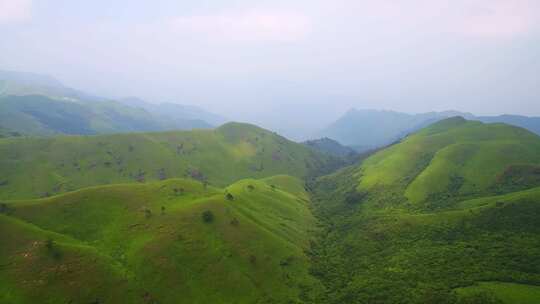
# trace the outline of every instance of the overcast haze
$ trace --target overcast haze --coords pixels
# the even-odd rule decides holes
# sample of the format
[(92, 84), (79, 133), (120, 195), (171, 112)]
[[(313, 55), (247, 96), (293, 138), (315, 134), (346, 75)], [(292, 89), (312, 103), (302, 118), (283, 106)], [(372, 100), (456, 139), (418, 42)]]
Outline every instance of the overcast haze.
[(34, 72), (53, 75), (67, 85), (110, 97), (137, 96), (154, 102), (165, 101), (198, 105), (234, 119), (255, 121), (265, 124), (279, 124), (296, 116), (303, 118), (305, 109), (319, 123), (332, 120), (350, 107), (384, 109), (408, 112), (425, 112), (451, 109), (489, 115), (502, 113), (540, 115), (540, 0), (463, 0), (441, 1), (432, 0), (330, 1), (130, 1), (0, 0), (0, 69)]

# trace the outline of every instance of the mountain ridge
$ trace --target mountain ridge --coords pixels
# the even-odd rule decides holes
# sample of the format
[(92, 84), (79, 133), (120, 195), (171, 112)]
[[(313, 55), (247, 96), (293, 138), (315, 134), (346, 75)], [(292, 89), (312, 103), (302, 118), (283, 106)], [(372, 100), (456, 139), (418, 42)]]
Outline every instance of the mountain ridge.
[(484, 116), (476, 116), (470, 113), (455, 111), (430, 112), (414, 114), (385, 110), (359, 110), (352, 108), (336, 121), (318, 133), (320, 137), (329, 137), (345, 145), (353, 147), (359, 152), (384, 146), (402, 138), (407, 135), (438, 121), (453, 116), (460, 116), (470, 120), (476, 120), (484, 122), (501, 122), (525, 128), (540, 135), (540, 117), (531, 117), (516, 115)]

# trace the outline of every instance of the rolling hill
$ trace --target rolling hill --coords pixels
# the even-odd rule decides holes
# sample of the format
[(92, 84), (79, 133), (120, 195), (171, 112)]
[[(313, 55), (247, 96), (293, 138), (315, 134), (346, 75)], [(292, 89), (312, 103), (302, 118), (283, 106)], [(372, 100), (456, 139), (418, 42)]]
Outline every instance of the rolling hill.
[(452, 117), (426, 127), (348, 167), (332, 172), (343, 160), (252, 125), (231, 122), (213, 130), (182, 131), (85, 136), (60, 136), (44, 138), (12, 137), (0, 139), (0, 271), (0, 303), (305, 303), (324, 304), (353, 303), (458, 304), (537, 304), (540, 296), (540, 137), (524, 129), (503, 124), (489, 124)]
[(315, 219), (309, 210), (308, 198), (301, 181), (293, 177), (281, 175), (260, 180), (246, 179), (220, 189), (193, 180), (175, 179), (144, 184), (124, 184), (93, 187), (44, 199), (6, 202), (2, 206), (0, 217), (0, 303), (287, 303), (311, 303), (321, 289), (320, 283), (308, 273), (309, 260), (303, 251), (309, 247), (309, 231), (315, 229)]
[[(369, 157), (361, 163), (321, 178), (311, 185), (315, 213), (326, 226), (312, 249), (312, 271), (324, 284), (329, 292), (321, 303), (515, 303), (520, 290), (529, 290), (522, 303), (535, 303), (540, 300), (537, 287), (540, 281), (540, 137), (524, 129), (502, 124), (485, 124), (456, 117), (438, 122)], [(494, 293), (494, 286), (500, 286), (500, 290)]]
[(278, 135), (252, 125), (236, 123), (228, 123), (214, 130), (177, 131), (157, 133), (142, 133), (88, 136), (61, 136), (46, 138), (8, 138), (0, 139), (0, 173), (0, 199), (14, 199), (43, 197), (92, 186), (119, 183), (153, 181), (176, 177), (188, 177), (208, 182), (213, 185), (224, 186), (243, 178), (251, 177), (260, 178), (278, 174), (287, 174), (303, 178), (317, 171), (334, 166), (335, 158), (318, 153), (302, 145), (290, 141)]

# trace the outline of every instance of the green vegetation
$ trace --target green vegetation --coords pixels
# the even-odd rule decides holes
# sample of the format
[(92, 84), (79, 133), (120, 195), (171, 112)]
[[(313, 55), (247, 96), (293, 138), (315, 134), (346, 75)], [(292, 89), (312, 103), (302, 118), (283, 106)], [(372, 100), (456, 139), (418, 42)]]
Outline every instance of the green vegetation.
[(177, 131), (160, 133), (103, 135), (99, 136), (62, 136), (50, 138), (10, 138), (0, 139), (0, 173), (0, 199), (14, 199), (43, 197), (96, 185), (161, 180), (174, 177), (187, 177), (208, 182), (213, 185), (224, 186), (242, 178), (251, 177), (260, 178), (278, 174), (287, 174), (302, 178), (333, 165), (334, 158), (313, 151), (303, 145), (294, 143), (275, 134), (251, 125), (235, 123), (230, 123), (214, 130)]
[[(455, 202), (496, 193), (500, 194), (523, 189), (540, 184), (540, 171), (536, 169), (540, 161), (540, 140), (538, 136), (523, 129), (500, 124), (485, 124), (465, 120), (461, 118), (452, 118), (440, 122), (404, 139), (402, 143), (393, 146), (367, 159), (358, 170), (359, 182), (358, 191), (377, 192), (377, 188), (381, 189), (381, 202), (383, 196), (394, 195), (387, 201), (394, 207), (425, 210), (439, 209), (451, 207)], [(530, 182), (513, 184), (506, 177), (517, 169), (528, 173)]]
[[(320, 289), (318, 282), (308, 274), (309, 261), (303, 251), (309, 247), (309, 231), (315, 229), (315, 218), (310, 214), (306, 192), (290, 193), (283, 189), (302, 189), (302, 182), (294, 177), (279, 176), (280, 190), (272, 190), (267, 180), (242, 180), (221, 190), (192, 180), (176, 179), (144, 184), (129, 184), (94, 187), (44, 199), (7, 202), (13, 211), (11, 216), (0, 215), (0, 266), (0, 303), (43, 303), (42, 299), (49, 299), (49, 303), (93, 303), (211, 303), (310, 303)], [(145, 209), (156, 215), (163, 205), (168, 212), (159, 216), (146, 217)], [(223, 198), (224, 191), (234, 194), (235, 200), (231, 202)], [(211, 221), (201, 220), (201, 214), (211, 214)], [(183, 195), (177, 195), (176, 188), (184, 188)], [(85, 286), (83, 293), (77, 293), (81, 286)], [(59, 251), (58, 257), (50, 251)]]
[(0, 303), (315, 303), (485, 304), (540, 303), (540, 138), (526, 130), (501, 124), (485, 124), (454, 118), (438, 122), (381, 151), (359, 156), (364, 161), (323, 176), (345, 162), (254, 126), (232, 122), (214, 130), (93, 136), (63, 136), (51, 138), (0, 138), (0, 267)]
[(512, 304), (516, 303), (523, 304), (532, 304), (539, 303), (540, 299), (540, 286), (535, 286), (511, 283), (495, 282), (481, 282), (472, 286), (458, 289), (457, 290), (458, 295), (463, 299), (478, 297), (478, 295), (490, 295), (499, 301), (499, 303), (506, 304)]
[(326, 293), (322, 303), (496, 303), (509, 301), (498, 293), (485, 293), (460, 297), (459, 290), (483, 282), (506, 282), (518, 283), (532, 288), (540, 284), (540, 191), (536, 169), (540, 161), (540, 138), (522, 129), (499, 124), (489, 125), (454, 118), (435, 124), (368, 158), (360, 165), (350, 167), (321, 178), (309, 185), (314, 197), (315, 213), (326, 226), (311, 250), (312, 272), (326, 285)]

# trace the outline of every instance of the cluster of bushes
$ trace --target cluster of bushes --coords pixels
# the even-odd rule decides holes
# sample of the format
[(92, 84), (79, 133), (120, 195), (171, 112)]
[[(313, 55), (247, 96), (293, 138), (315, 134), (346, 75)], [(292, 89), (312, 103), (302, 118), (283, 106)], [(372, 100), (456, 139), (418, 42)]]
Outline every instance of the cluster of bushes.
[[(489, 295), (483, 294), (462, 298), (456, 294), (455, 288), (469, 286), (480, 281), (502, 281), (540, 285), (540, 216), (540, 204), (523, 200), (518, 203), (504, 203), (472, 212), (464, 211), (460, 214), (454, 213), (450, 216), (442, 212), (419, 216), (405, 213), (385, 212), (383, 206), (402, 206), (403, 198), (398, 189), (377, 189), (377, 195), (356, 193), (355, 189), (357, 182), (353, 170), (345, 171), (332, 177), (320, 179), (311, 185), (315, 213), (326, 227), (312, 244), (309, 253), (312, 262), (311, 272), (324, 283), (327, 293), (320, 303), (405, 303), (470, 304), (477, 303), (494, 304), (499, 302)], [(377, 207), (378, 213), (367, 213), (373, 206)]]

